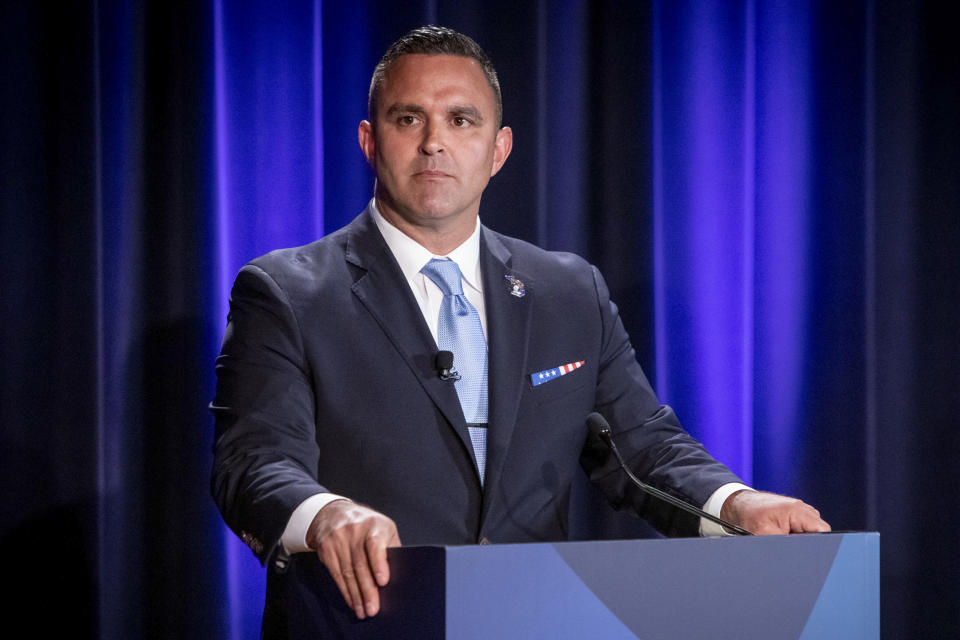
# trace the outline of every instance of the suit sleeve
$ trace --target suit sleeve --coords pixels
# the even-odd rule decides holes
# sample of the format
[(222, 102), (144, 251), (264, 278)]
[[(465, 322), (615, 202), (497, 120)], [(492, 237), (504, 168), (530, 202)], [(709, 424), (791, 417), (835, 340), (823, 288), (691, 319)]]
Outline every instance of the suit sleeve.
[[(720, 485), (740, 481), (726, 466), (716, 461), (703, 446), (684, 430), (670, 406), (661, 405), (636, 359), (635, 353), (600, 273), (593, 267), (594, 280), (602, 325), (601, 357), (594, 408), (609, 421), (613, 437), (625, 460), (637, 476), (656, 487), (696, 506), (701, 506)], [(696, 536), (699, 531), (699, 519), (658, 500), (649, 497), (634, 486), (618, 466), (615, 458), (603, 443), (588, 438), (580, 460), (593, 483), (601, 489), (615, 509), (630, 508), (649, 521), (663, 534), (673, 536)]]
[(277, 546), (290, 515), (304, 499), (326, 490), (315, 481), (318, 453), (315, 430), (315, 401), (298, 322), (285, 293), (271, 276), (255, 265), (246, 265), (238, 275), (231, 294), (228, 322), (221, 353), (216, 362), (217, 386), (211, 409), (215, 417), (214, 462), (211, 483), (212, 494), (227, 524), (254, 552), (262, 563), (266, 563)]

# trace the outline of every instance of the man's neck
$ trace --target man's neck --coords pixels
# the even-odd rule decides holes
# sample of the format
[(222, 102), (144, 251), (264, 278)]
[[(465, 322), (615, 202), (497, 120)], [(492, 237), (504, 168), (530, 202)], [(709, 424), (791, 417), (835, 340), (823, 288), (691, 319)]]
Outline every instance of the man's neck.
[(466, 241), (474, 232), (477, 222), (477, 214), (475, 211), (472, 216), (463, 216), (454, 221), (445, 224), (439, 220), (436, 225), (421, 225), (413, 224), (384, 204), (378, 197), (375, 204), (383, 219), (435, 255), (444, 256), (450, 253)]

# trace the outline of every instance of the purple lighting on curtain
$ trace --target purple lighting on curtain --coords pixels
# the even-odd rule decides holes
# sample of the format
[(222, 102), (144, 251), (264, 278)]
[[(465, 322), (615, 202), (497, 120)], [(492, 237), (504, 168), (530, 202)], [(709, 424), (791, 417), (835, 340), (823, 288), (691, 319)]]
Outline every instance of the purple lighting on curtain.
[(143, 53), (137, 46), (138, 8), (121, 3), (98, 7), (96, 25), (96, 70), (98, 153), (98, 236), (99, 311), (98, 360), (99, 451), (100, 531), (100, 575), (104, 577), (101, 588), (100, 630), (104, 637), (122, 637), (129, 623), (115, 607), (104, 604), (124, 601), (125, 591), (141, 589), (142, 577), (131, 561), (139, 551), (128, 533), (129, 521), (143, 519), (142, 506), (122, 489), (126, 486), (139, 486), (143, 471), (141, 442), (136, 430), (129, 428), (129, 405), (141, 402), (141, 398), (127, 382), (131, 359), (137, 358), (139, 330), (145, 322), (137, 294), (144, 288), (140, 278), (143, 258), (137, 241), (143, 232), (136, 205), (142, 198), (143, 180), (142, 135), (139, 129), (144, 108), (143, 87), (130, 79), (137, 77)]
[(742, 462), (743, 477), (753, 479), (753, 441), (755, 430), (753, 407), (754, 385), (754, 361), (752, 357), (755, 347), (755, 322), (753, 308), (755, 301), (755, 230), (756, 148), (756, 33), (754, 0), (747, 0), (745, 10), (743, 103), (745, 107), (743, 121), (743, 183), (742, 202), (743, 209), (741, 277), (741, 315), (743, 319), (742, 342), (746, 356), (741, 359), (740, 382), (741, 386), (740, 411), (740, 423), (743, 427), (743, 436), (738, 444)]
[(655, 180), (660, 186), (655, 202), (656, 243), (662, 252), (657, 264), (657, 382), (665, 401), (676, 405), (682, 420), (718, 456), (749, 481), (751, 458), (747, 454), (752, 437), (749, 385), (743, 374), (750, 355), (749, 289), (744, 280), (745, 246), (745, 185), (744, 122), (751, 106), (744, 104), (746, 33), (743, 7), (733, 3), (658, 3), (655, 8), (657, 43), (655, 81), (658, 103), (654, 112), (659, 141), (655, 155)]
[(755, 208), (756, 327), (754, 421), (763, 425), (762, 437), (755, 439), (756, 473), (765, 488), (786, 492), (795, 486), (796, 474), (803, 473), (795, 462), (797, 449), (803, 449), (803, 413), (801, 403), (807, 335), (808, 291), (812, 286), (808, 267), (811, 182), (807, 159), (811, 157), (811, 18), (806, 3), (783, 2), (757, 4), (757, 65)]
[(786, 2), (756, 5), (748, 0), (739, 3), (657, 2), (654, 7), (654, 202), (657, 386), (664, 401), (675, 405), (685, 425), (748, 482), (753, 480), (755, 460), (764, 459), (763, 466), (780, 470), (779, 480), (788, 486), (789, 453), (798, 430), (806, 280), (804, 274), (807, 175), (808, 31), (808, 10)]
[[(218, 309), (217, 317), (224, 323), (227, 315), (229, 293), (237, 259), (234, 253), (232, 190), (230, 164), (232, 141), (230, 135), (231, 128), (228, 86), (228, 58), (223, 1), (216, 1), (214, 5), (215, 55), (216, 165), (217, 219)], [(230, 530), (224, 527), (223, 533), (228, 601), (228, 626), (230, 638), (254, 638), (259, 625), (259, 617), (256, 603), (264, 597), (263, 573), (256, 561)]]
[[(277, 5), (270, 3), (246, 3), (240, 6), (218, 1), (214, 3), (217, 207), (219, 316), (225, 323), (230, 288), (237, 271), (250, 259), (274, 249), (305, 244), (323, 235), (323, 174), (321, 5), (319, 1)], [(231, 531), (224, 529), (231, 638), (258, 638), (266, 582), (263, 568)]]
[(313, 116), (313, 171), (312, 182), (314, 194), (313, 209), (313, 238), (319, 238), (325, 234), (324, 221), (324, 183), (323, 179), (324, 163), (324, 140), (322, 116), (323, 110), (323, 67), (322, 0), (315, 0), (313, 4), (312, 39), (312, 78), (313, 100), (312, 106)]

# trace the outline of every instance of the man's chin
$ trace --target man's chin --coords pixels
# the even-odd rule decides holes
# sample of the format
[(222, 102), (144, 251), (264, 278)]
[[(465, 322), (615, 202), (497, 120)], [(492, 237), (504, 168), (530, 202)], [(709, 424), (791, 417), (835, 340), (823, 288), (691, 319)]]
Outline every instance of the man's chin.
[(403, 223), (420, 227), (430, 227), (437, 229), (455, 227), (460, 224), (466, 224), (471, 223), (475, 220), (478, 207), (466, 205), (460, 200), (451, 199), (447, 194), (418, 194), (419, 197), (398, 200), (388, 199), (378, 196), (378, 205), (383, 215), (397, 226), (403, 226)]
[(418, 220), (426, 223), (430, 221), (434, 221), (438, 223), (453, 222), (468, 216), (469, 212), (462, 208), (457, 206), (446, 200), (426, 200), (413, 203), (402, 209), (406, 214), (404, 217), (412, 221)]

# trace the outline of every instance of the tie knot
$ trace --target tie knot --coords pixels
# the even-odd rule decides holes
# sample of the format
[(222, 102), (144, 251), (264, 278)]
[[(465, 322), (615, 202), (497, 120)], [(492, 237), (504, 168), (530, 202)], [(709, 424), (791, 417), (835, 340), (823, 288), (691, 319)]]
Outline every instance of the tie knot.
[(420, 271), (438, 286), (441, 290), (444, 296), (453, 295), (463, 295), (461, 273), (457, 263), (451, 260), (444, 260), (433, 258)]

